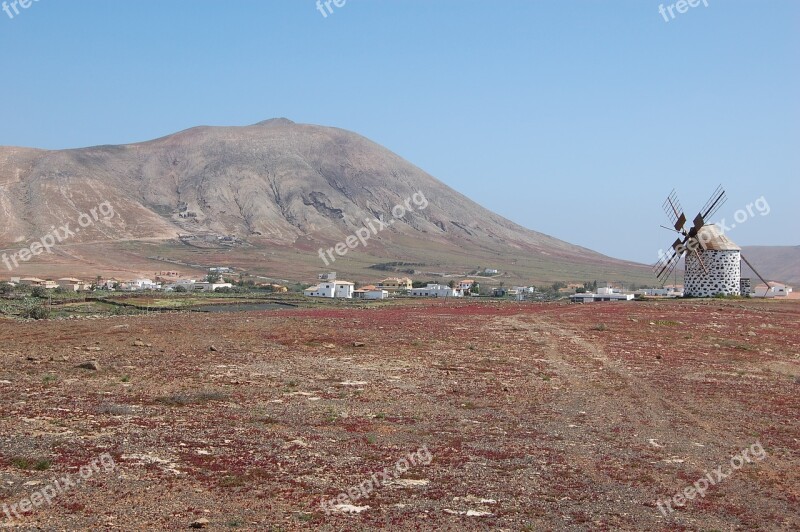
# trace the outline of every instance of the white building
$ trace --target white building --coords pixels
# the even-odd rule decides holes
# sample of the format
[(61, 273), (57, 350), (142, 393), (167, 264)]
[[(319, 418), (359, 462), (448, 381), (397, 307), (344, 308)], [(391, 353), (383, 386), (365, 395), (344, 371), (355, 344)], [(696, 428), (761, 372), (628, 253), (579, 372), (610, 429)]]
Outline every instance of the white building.
[(304, 291), (304, 295), (310, 297), (343, 298), (348, 299), (353, 298), (354, 288), (354, 283), (345, 281), (332, 281), (320, 283), (319, 285), (310, 287)]
[(232, 288), (233, 285), (230, 283), (224, 283), (196, 282), (191, 286), (194, 291), (213, 292), (219, 288)]
[(424, 288), (412, 288), (409, 295), (417, 297), (462, 297), (463, 295), (462, 289), (450, 288), (449, 286), (437, 284), (429, 284)]
[(768, 290), (766, 285), (760, 284), (755, 287), (751, 293), (753, 297), (767, 298), (782, 297), (786, 297), (793, 291), (792, 287), (781, 283), (770, 281)]
[(677, 291), (674, 287), (670, 287), (658, 288), (646, 288), (637, 290), (635, 293), (639, 295), (657, 297), (683, 297), (683, 291)]
[(466, 291), (471, 289), (471, 288), (475, 282), (474, 280), (470, 279), (466, 279), (459, 281), (457, 284), (457, 288), (462, 291)]
[(136, 280), (120, 283), (119, 288), (121, 290), (131, 291), (152, 290), (158, 290), (162, 286), (158, 283), (156, 283), (150, 279), (136, 279)]
[(388, 290), (380, 289), (373, 289), (361, 290), (354, 290), (354, 297), (367, 300), (376, 300), (387, 299), (389, 294)]
[(634, 299), (634, 294), (607, 293), (576, 293), (569, 297), (572, 302), (582, 303), (604, 301), (629, 301)]
[(194, 291), (194, 286), (197, 282), (194, 280), (190, 280), (182, 279), (175, 282), (164, 287), (165, 291), (173, 291), (177, 288), (182, 287), (186, 289), (186, 291)]

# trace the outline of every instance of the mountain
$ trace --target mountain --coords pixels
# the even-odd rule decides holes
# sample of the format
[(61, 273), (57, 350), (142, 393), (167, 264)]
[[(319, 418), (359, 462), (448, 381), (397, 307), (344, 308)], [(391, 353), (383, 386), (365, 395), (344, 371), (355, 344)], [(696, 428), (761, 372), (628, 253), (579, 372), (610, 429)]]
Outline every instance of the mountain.
[[(769, 281), (777, 281), (787, 283), (800, 289), (800, 246), (744, 246), (742, 252), (746, 259), (751, 262), (761, 275)], [(755, 284), (760, 282), (750, 269), (743, 265), (742, 276), (750, 276)]]
[[(197, 127), (155, 140), (135, 144), (54, 151), (0, 146), (0, 248), (9, 255), (38, 241), (68, 222), (75, 229), (52, 249), (21, 264), (15, 273), (43, 275), (146, 274), (165, 269), (196, 270), (219, 264), (232, 265), (260, 275), (291, 280), (310, 280), (320, 271), (335, 270), (362, 280), (379, 279), (393, 271), (414, 271), (416, 277), (431, 278), (439, 274), (462, 275), (479, 268), (500, 269), (500, 279), (509, 282), (547, 282), (557, 280), (652, 280), (648, 267), (617, 260), (518, 225), (486, 209), (385, 148), (357, 134), (336, 128), (298, 124), (286, 119), (275, 119), (244, 127)], [(343, 254), (321, 251), (333, 248), (358, 231), (365, 238)], [(113, 210), (113, 217), (94, 216), (91, 224), (81, 216), (102, 205)], [(396, 218), (391, 211), (400, 204), (405, 212)], [(510, 198), (526, 191), (510, 190)]]

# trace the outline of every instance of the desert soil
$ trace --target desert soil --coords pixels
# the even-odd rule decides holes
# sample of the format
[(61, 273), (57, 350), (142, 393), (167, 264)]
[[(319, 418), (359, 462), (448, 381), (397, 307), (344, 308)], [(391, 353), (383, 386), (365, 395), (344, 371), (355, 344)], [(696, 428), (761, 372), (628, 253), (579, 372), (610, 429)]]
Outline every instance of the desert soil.
[[(305, 309), (204, 315), (183, 313), (39, 322), (0, 320), (0, 504), (1, 527), (44, 530), (115, 529), (144, 530), (188, 529), (193, 522), (210, 530), (466, 530), (798, 530), (800, 516), (800, 302), (688, 301), (575, 305), (421, 301), (411, 305), (358, 309)], [(668, 500), (749, 448), (759, 445), (766, 451), (761, 460), (752, 460), (699, 495), (663, 515), (656, 502)], [(409, 464), (407, 470), (326, 514), (321, 504), (361, 484), (421, 448), (430, 452), (430, 462)], [(114, 468), (96, 468), (85, 480), (56, 494), (50, 501), (21, 513), (19, 503), (66, 475), (79, 479), (81, 467), (104, 455)], [(98, 370), (77, 367), (96, 360)]]

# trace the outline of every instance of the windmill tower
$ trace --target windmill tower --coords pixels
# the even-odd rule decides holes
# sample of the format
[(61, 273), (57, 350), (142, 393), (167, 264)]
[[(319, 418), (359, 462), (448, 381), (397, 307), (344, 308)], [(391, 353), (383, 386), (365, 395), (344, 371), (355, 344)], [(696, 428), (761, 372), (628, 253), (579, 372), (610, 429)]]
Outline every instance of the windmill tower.
[(712, 224), (707, 225), (706, 221), (717, 212), (727, 200), (725, 191), (719, 186), (695, 218), (691, 227), (687, 230), (685, 226), (687, 220), (674, 189), (663, 204), (663, 208), (674, 227), (666, 229), (677, 231), (683, 238), (676, 239), (668, 253), (662, 255), (653, 268), (662, 285), (685, 254), (684, 295), (696, 297), (711, 297), (718, 294), (741, 295), (741, 248), (723, 234), (719, 228)]

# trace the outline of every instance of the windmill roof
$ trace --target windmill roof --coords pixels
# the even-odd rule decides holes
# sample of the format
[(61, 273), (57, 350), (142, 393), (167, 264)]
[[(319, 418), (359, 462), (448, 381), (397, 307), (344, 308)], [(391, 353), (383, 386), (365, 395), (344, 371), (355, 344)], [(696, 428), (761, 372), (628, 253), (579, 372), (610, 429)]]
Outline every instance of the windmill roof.
[(731, 251), (741, 251), (741, 248), (735, 244), (732, 240), (727, 237), (718, 226), (713, 224), (704, 226), (697, 232), (697, 237), (704, 249), (708, 250)]

